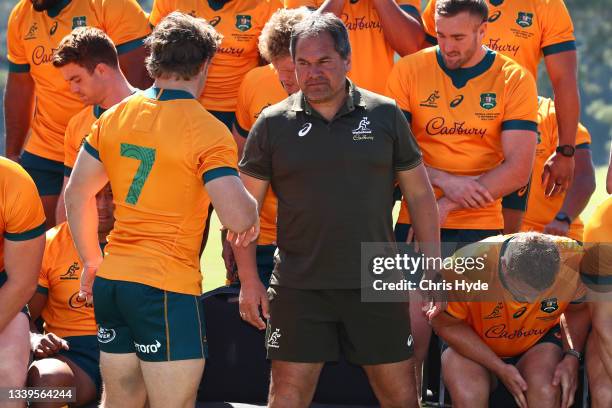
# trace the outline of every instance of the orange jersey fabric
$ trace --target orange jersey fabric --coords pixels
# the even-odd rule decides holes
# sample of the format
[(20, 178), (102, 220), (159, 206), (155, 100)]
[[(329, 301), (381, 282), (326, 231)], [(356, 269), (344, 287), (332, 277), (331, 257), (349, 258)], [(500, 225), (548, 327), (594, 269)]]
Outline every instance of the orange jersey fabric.
[(71, 235), (68, 223), (65, 222), (47, 231), (46, 237), (46, 246), (39, 278), (37, 291), (48, 296), (47, 301), (41, 315), (45, 322), (44, 327), (46, 333), (52, 332), (61, 337), (88, 335), (97, 335), (97, 330), (93, 307), (87, 307), (76, 299), (80, 286), (80, 275), (82, 271), (82, 266)]
[(155, 0), (149, 19), (151, 24), (155, 26), (168, 14), (177, 10), (205, 19), (213, 25), (217, 31), (223, 35), (222, 43), (210, 66), (205, 88), (199, 99), (207, 110), (232, 112), (236, 109), (238, 89), (246, 73), (259, 64), (259, 55), (257, 46), (260, 33), (268, 19), (277, 9), (282, 7), (280, 0), (236, 0), (230, 1), (217, 10), (213, 9), (207, 0)]
[(63, 162), (63, 145), (65, 130), (69, 120), (84, 107), (79, 98), (70, 92), (69, 86), (60, 73), (52, 64), (53, 52), (63, 37), (79, 26), (90, 26), (99, 28), (106, 32), (116, 45), (119, 54), (128, 52), (140, 46), (150, 31), (146, 15), (135, 0), (80, 0), (76, 1), (64, 0), (52, 9), (44, 12), (35, 12), (29, 0), (21, 0), (13, 9), (8, 22), (7, 38), (9, 70), (13, 72), (29, 72), (35, 83), (36, 101), (30, 136), (25, 147), (28, 152), (52, 160)]
[(91, 131), (92, 125), (100, 116), (105, 111), (101, 107), (97, 106), (88, 106), (71, 118), (66, 129), (64, 141), (64, 172), (65, 176), (69, 177), (75, 164), (78, 153), (88, 135)]
[[(536, 148), (536, 154), (532, 172), (532, 179), (527, 208), (520, 231), (536, 231), (543, 232), (545, 226), (553, 220), (562, 207), (566, 194), (547, 197), (540, 181), (546, 160), (554, 153), (558, 143), (558, 130), (554, 103), (551, 99), (540, 97), (538, 113), (538, 144)], [(568, 236), (574, 240), (583, 241), (583, 231), (584, 225), (579, 216), (570, 225)], [(580, 148), (588, 148), (591, 142), (590, 134), (583, 125), (579, 123), (576, 139), (576, 145)]]
[(201, 293), (201, 275), (199, 269), (199, 253), (210, 200), (203, 183), (220, 176), (237, 175), (237, 147), (228, 129), (202, 107), (190, 93), (178, 90), (152, 88), (135, 94), (106, 111), (95, 124), (84, 145), (85, 150), (101, 161), (109, 178), (116, 207), (114, 228), (109, 236), (104, 259), (97, 275), (110, 279), (136, 282), (173, 292), (197, 295)]
[(45, 217), (43, 208), (35, 185), (28, 173), (18, 164), (10, 160), (0, 156), (0, 234), (4, 235), (0, 242), (0, 272), (4, 272), (4, 240), (23, 241), (33, 239), (45, 233)]
[(499, 302), (449, 302), (446, 312), (457, 319), (464, 320), (499, 357), (513, 357), (525, 352), (531, 347), (552, 328), (558, 325), (561, 314), (566, 310), (570, 303), (583, 301), (586, 294), (586, 289), (580, 280), (578, 269), (582, 255), (582, 246), (567, 237), (554, 237), (561, 256), (561, 266), (556, 279), (552, 286), (543, 292), (539, 298), (532, 303), (520, 302), (515, 300), (510, 292), (506, 290), (499, 274), (500, 257), (504, 249), (504, 245), (513, 235), (492, 237), (477, 243), (464, 247), (456, 253), (453, 257), (468, 257), (485, 259), (486, 274), (492, 277), (490, 288), (496, 287), (502, 298)]
[[(487, 32), (484, 39), (484, 44), (493, 50), (510, 57), (529, 70), (533, 76), (537, 78), (537, 67), (541, 57), (557, 53), (576, 49), (575, 40), (571, 18), (563, 0), (530, 0), (514, 1), (492, 0), (487, 2), (489, 9), (489, 20)], [(436, 0), (430, 0), (423, 14), (424, 27), (430, 39), (435, 39), (436, 35), (434, 17)]]
[[(340, 17), (349, 31), (349, 38), (352, 49), (352, 68), (348, 75), (351, 80), (358, 86), (380, 94), (384, 94), (386, 80), (394, 64), (394, 51), (385, 39), (381, 22), (377, 11), (371, 0), (362, 0), (354, 2), (346, 0)], [(397, 4), (406, 12), (418, 16), (420, 9), (420, 0), (396, 0)], [(285, 0), (285, 7), (290, 8), (302, 6), (317, 8), (323, 4), (325, 0)]]
[(591, 216), (588, 221), (584, 231), (584, 239), (585, 243), (599, 242), (611, 244), (612, 242), (612, 196), (610, 196), (598, 206), (596, 210)]
[[(247, 137), (249, 132), (262, 110), (283, 100), (288, 96), (279, 79), (275, 68), (271, 64), (266, 66), (254, 68), (245, 77), (238, 92), (238, 103), (236, 111), (236, 128), (242, 136)], [(258, 245), (268, 245), (276, 242), (277, 197), (269, 186), (260, 213), (260, 235), (258, 241)], [(260, 91), (265, 88), (265, 92)]]
[[(501, 141), (502, 130), (537, 130), (537, 93), (534, 79), (527, 71), (509, 58), (489, 50), (481, 62), (470, 69), (447, 70), (437, 47), (432, 47), (406, 57), (397, 62), (388, 79), (386, 93), (395, 100), (410, 120), (412, 130), (423, 153), (424, 162), (427, 166), (453, 174), (464, 176), (475, 176), (480, 175), (500, 165), (504, 158)], [(442, 227), (452, 229), (503, 229), (503, 220), (501, 210), (501, 198), (490, 206), (480, 209), (462, 209), (451, 212)], [(410, 223), (406, 205), (403, 201), (398, 223)], [(436, 196), (441, 197), (442, 191), (436, 188)]]

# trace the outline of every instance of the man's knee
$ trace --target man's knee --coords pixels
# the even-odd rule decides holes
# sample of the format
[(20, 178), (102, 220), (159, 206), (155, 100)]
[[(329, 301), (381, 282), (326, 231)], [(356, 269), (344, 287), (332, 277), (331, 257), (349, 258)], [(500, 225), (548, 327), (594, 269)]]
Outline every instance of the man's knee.
[(449, 386), (449, 391), (452, 401), (460, 407), (475, 407), (486, 406), (489, 396), (489, 389), (483, 385), (478, 386), (478, 385), (471, 382), (467, 382), (462, 385), (459, 383), (455, 382), (454, 386)]
[(558, 406), (560, 401), (561, 391), (560, 386), (556, 386), (552, 385), (552, 379), (546, 382), (547, 376), (541, 376), (535, 381), (531, 381), (527, 380), (528, 387), (527, 396), (530, 403), (537, 402), (538, 406), (546, 407), (547, 406)]
[(382, 395), (377, 395), (377, 398), (381, 407), (384, 408), (414, 408), (418, 407), (418, 399), (416, 395), (416, 388), (407, 386), (403, 386)]
[(68, 366), (64, 363), (60, 362), (56, 363), (43, 359), (44, 360), (35, 361), (29, 368), (27, 376), (27, 383), (29, 387), (74, 387), (74, 375)]
[(308, 407), (314, 391), (314, 387), (306, 381), (302, 381), (294, 378), (276, 378), (273, 375), (270, 383), (269, 400), (269, 406), (274, 407), (282, 407), (286, 406), (299, 407)]

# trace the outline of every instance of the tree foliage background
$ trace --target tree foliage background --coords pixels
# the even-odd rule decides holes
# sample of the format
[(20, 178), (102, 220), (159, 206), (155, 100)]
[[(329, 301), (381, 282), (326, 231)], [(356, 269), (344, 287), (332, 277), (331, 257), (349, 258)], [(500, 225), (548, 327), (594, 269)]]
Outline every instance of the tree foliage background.
[[(590, 130), (593, 140), (593, 155), (596, 165), (602, 165), (607, 163), (612, 135), (612, 0), (565, 0), (567, 6), (573, 19), (579, 54), (579, 82), (582, 105), (581, 118), (582, 123)], [(6, 27), (9, 14), (17, 0), (0, 0), (0, 88), (3, 92), (6, 75)], [(538, 86), (541, 94), (547, 96), (552, 96), (551, 87), (542, 64), (540, 68), (541, 73)], [(150, 12), (152, 0), (138, 0), (145, 10)], [(0, 151), (4, 151), (4, 137), (0, 137)], [(0, 133), (4, 133), (4, 118), (0, 122)], [(0, 109), (0, 117), (4, 110)]]

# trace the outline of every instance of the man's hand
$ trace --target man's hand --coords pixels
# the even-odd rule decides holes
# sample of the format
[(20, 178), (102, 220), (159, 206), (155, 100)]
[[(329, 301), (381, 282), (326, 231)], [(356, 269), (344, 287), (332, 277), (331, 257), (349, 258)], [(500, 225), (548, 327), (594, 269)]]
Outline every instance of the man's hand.
[(546, 196), (552, 196), (564, 193), (570, 186), (573, 178), (575, 162), (573, 157), (567, 157), (555, 152), (552, 156), (550, 156), (545, 164), (542, 176), (542, 184)]
[(504, 364), (504, 365), (499, 372), (495, 373), (497, 376), (503, 383), (513, 396), (517, 405), (521, 408), (528, 408), (525, 392), (527, 391), (527, 384), (516, 367), (510, 364)]
[(81, 274), (79, 294), (77, 296), (77, 300), (85, 303), (86, 307), (93, 307), (93, 285), (98, 268), (100, 264), (92, 265), (85, 264), (83, 267), (83, 270)]
[(563, 236), (567, 236), (570, 226), (567, 222), (554, 219), (544, 227), (544, 233), (552, 235)]
[(557, 365), (553, 378), (552, 386), (561, 386), (561, 393), (562, 397), (561, 408), (569, 408), (573, 403), (577, 385), (578, 370), (579, 364), (578, 360), (575, 356), (566, 355)]
[(50, 357), (56, 354), (62, 349), (69, 350), (68, 342), (52, 333), (47, 333), (46, 335), (36, 334), (31, 334), (30, 339), (31, 349), (35, 357), (40, 359), (41, 358)]
[(464, 208), (483, 208), (492, 204), (494, 200), (488, 190), (474, 177), (447, 175), (439, 186), (443, 191), (445, 196), (452, 201), (460, 205)]
[(266, 325), (261, 316), (262, 315), (266, 320), (269, 319), (269, 302), (266, 290), (264, 286), (258, 278), (245, 282), (241, 282), (241, 289), (239, 297), (239, 308), (241, 318), (255, 327), (261, 330), (265, 329)]
[(231, 242), (235, 245), (239, 247), (247, 247), (250, 243), (254, 241), (258, 238), (260, 230), (259, 218), (257, 218), (256, 223), (252, 227), (241, 233), (237, 233), (233, 231), (228, 231), (227, 236), (227, 240)]

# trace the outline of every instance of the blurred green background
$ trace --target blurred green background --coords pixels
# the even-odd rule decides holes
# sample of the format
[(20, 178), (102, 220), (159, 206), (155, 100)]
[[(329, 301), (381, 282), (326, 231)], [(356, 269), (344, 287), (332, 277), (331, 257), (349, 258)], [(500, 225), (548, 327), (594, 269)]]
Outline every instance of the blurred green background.
[[(597, 170), (597, 189), (583, 215), (583, 219), (588, 219), (595, 207), (607, 197), (605, 190), (606, 168), (612, 135), (612, 0), (565, 0), (573, 20), (579, 55), (579, 81), (581, 100), (581, 121), (589, 130), (593, 139), (592, 146), (593, 157)], [(224, 266), (221, 257), (220, 224), (217, 218), (213, 216), (209, 240), (202, 259), (202, 267), (205, 291), (224, 284), (225, 276)], [(6, 32), (7, 20), (11, 10), (18, 1), (12, 0), (0, 0), (0, 65), (0, 90), (3, 94), (7, 68), (6, 51)], [(542, 63), (541, 63), (538, 87), (541, 95), (552, 96), (551, 86)], [(151, 10), (152, 0), (138, 0), (147, 12)], [(3, 109), (0, 109), (0, 134), (4, 135), (4, 126)], [(0, 137), (0, 152), (4, 152), (4, 137)], [(423, 6), (428, 1), (423, 0)]]

